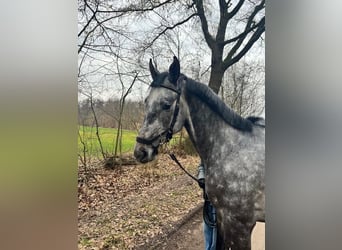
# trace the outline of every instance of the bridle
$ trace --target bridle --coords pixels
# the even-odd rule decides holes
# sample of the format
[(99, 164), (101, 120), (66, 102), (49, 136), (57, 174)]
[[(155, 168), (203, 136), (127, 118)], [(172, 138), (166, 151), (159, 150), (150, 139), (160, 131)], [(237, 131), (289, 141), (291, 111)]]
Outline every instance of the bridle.
[(177, 93), (177, 97), (172, 119), (169, 128), (164, 131), (158, 135), (150, 139), (146, 139), (141, 137), (137, 137), (136, 140), (139, 143), (147, 145), (151, 145), (154, 148), (158, 148), (159, 146), (168, 142), (172, 139), (173, 133), (173, 129), (177, 119), (179, 111), (179, 105), (181, 93), (180, 89), (175, 89), (164, 85), (160, 85), (156, 87), (160, 87), (165, 88), (174, 92)]
[[(137, 137), (136, 140), (139, 143), (147, 145), (151, 145), (154, 149), (157, 149), (159, 145), (165, 144), (171, 140), (173, 135), (173, 129), (176, 122), (179, 111), (179, 105), (181, 93), (180, 89), (176, 89), (160, 84), (162, 85), (154, 86), (155, 87), (160, 87), (165, 88), (174, 92), (177, 93), (177, 97), (174, 111), (172, 119), (169, 128), (164, 131), (158, 135), (150, 139), (146, 139), (141, 137)], [(178, 166), (189, 176), (198, 183), (198, 179), (189, 173), (181, 164), (173, 153), (168, 153), (172, 160), (175, 161)], [(182, 79), (186, 80), (185, 75), (178, 80)]]

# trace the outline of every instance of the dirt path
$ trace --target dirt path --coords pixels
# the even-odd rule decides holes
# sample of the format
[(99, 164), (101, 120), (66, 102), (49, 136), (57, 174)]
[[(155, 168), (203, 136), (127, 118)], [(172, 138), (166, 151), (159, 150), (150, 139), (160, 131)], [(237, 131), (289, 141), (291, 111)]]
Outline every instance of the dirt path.
[(168, 250), (172, 250), (176, 249), (183, 250), (195, 250), (204, 249), (203, 225), (202, 216), (202, 210), (200, 207), (189, 220), (185, 223), (173, 234), (164, 242), (160, 246), (159, 244), (159, 249)]
[[(79, 172), (78, 196), (79, 200), (79, 239), (78, 246), (80, 250), (135, 249), (143, 250), (160, 249), (197, 249), (204, 249), (204, 244), (202, 214), (202, 191), (197, 184), (176, 167), (169, 157), (162, 155), (158, 161), (153, 164), (142, 166), (131, 166), (118, 171), (108, 170), (101, 167), (90, 169), (88, 173)], [(254, 230), (253, 238), (257, 245), (252, 250), (264, 250), (264, 225), (257, 225), (258, 230)], [(197, 157), (187, 157), (180, 159), (192, 173), (196, 173), (198, 161)]]

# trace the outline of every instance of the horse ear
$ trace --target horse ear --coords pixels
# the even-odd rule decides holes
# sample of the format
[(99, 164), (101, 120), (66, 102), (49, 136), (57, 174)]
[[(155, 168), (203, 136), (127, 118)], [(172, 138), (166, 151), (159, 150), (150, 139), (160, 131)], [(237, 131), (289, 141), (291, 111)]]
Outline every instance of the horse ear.
[(149, 67), (151, 75), (153, 80), (155, 80), (158, 74), (158, 72), (154, 67), (152, 61), (152, 59), (150, 59), (149, 63)]
[(180, 74), (180, 64), (176, 56), (174, 56), (173, 59), (173, 63), (170, 65), (169, 70), (169, 81), (174, 84), (176, 84)]

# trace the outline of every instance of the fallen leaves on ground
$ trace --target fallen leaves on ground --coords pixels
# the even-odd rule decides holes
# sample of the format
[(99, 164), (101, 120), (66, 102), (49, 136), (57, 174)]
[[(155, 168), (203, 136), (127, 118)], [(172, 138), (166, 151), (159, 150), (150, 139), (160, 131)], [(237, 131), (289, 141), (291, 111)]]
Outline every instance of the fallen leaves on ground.
[[(126, 166), (118, 170), (111, 170), (98, 166), (86, 174), (80, 169), (78, 188), (79, 212), (79, 249), (139, 249), (149, 244), (154, 237), (162, 235), (173, 229), (174, 225), (202, 202), (202, 191), (194, 181), (190, 178), (166, 155), (160, 155), (158, 160), (144, 165)], [(196, 177), (199, 160), (198, 157), (186, 156), (178, 160)]]

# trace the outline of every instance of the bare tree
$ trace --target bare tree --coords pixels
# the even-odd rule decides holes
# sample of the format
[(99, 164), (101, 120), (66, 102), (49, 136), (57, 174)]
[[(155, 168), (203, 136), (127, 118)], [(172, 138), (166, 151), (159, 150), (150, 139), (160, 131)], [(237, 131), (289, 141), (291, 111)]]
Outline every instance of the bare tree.
[[(151, 47), (157, 42), (159, 38), (171, 31), (183, 26), (189, 22), (199, 20), (199, 22), (204, 39), (210, 50), (211, 58), (211, 69), (209, 82), (209, 86), (213, 89), (215, 93), (218, 93), (221, 86), (223, 75), (228, 68), (238, 62), (252, 47), (259, 39), (265, 31), (265, 16), (264, 12), (265, 6), (265, 0), (251, 0), (247, 1), (243, 0), (234, 1), (217, 0), (218, 6), (209, 1), (205, 3), (203, 0), (194, 0), (192, 1), (176, 1), (170, 4), (168, 9), (157, 13), (160, 17), (160, 24), (155, 27), (146, 38), (144, 49)], [(186, 29), (186, 36), (190, 36), (194, 29)]]
[(91, 112), (92, 112), (95, 124), (96, 133), (96, 137), (98, 141), (100, 148), (101, 154), (104, 160), (106, 158), (106, 154), (102, 144), (102, 141), (99, 132), (99, 124), (96, 111), (95, 111), (93, 95), (91, 91), (89, 96), (88, 96), (90, 103)]
[[(211, 34), (209, 30), (207, 18), (205, 12), (205, 8), (203, 4), (203, 0), (195, 0), (197, 12), (201, 22), (201, 25), (205, 40), (211, 51), (211, 73), (209, 83), (209, 85), (217, 94), (221, 86), (222, 78), (225, 72), (229, 67), (237, 62), (245, 55), (264, 32), (265, 28), (265, 17), (262, 11), (265, 7), (265, 0), (258, 1), (258, 3), (251, 1), (239, 0), (234, 5), (232, 0), (227, 0), (229, 1), (219, 0), (219, 7), (220, 13), (218, 25), (216, 31), (216, 35)], [(228, 27), (229, 24), (240, 25), (245, 22), (245, 24), (242, 32), (239, 33), (230, 38), (226, 36)], [(243, 6), (247, 3), (252, 6), (248, 6), (245, 16), (239, 15), (239, 12), (243, 10)], [(235, 17), (239, 17), (240, 22), (237, 24)], [(228, 50), (224, 56), (224, 50)], [(255, 19), (260, 15), (259, 20)]]
[(121, 148), (122, 142), (122, 118), (125, 105), (125, 101), (133, 86), (138, 76), (138, 72), (134, 77), (130, 85), (126, 91), (125, 88), (121, 75), (119, 78), (122, 86), (122, 95), (120, 99), (120, 111), (119, 115), (117, 133), (116, 140), (114, 150), (114, 157), (116, 157), (119, 149), (121, 155), (122, 150), (122, 146)]
[[(144, 45), (140, 48), (144, 51), (148, 48), (153, 46), (162, 36), (166, 35), (171, 31), (192, 21), (196, 17), (199, 22), (204, 39), (210, 50), (211, 56), (211, 70), (209, 82), (209, 86), (218, 94), (224, 73), (229, 67), (237, 62), (246, 54), (265, 31), (265, 17), (264, 12), (265, 4), (265, 0), (226, 0), (218, 0), (216, 5), (211, 2), (206, 3), (202, 0), (154, 1), (141, 1), (137, 3), (134, 1), (127, 1), (121, 6), (114, 8), (110, 2), (94, 0), (90, 1), (84, 0), (79, 2), (79, 16), (83, 18), (80, 23), (79, 42), (79, 53), (86, 48), (96, 51), (100, 51), (110, 53), (116, 56), (120, 56), (111, 49), (119, 46), (116, 37), (124, 37), (130, 42)], [(123, 21), (128, 15), (130, 22), (139, 21), (146, 24), (145, 26), (150, 28), (139, 27), (145, 35), (139, 37), (133, 32), (128, 32), (129, 21)], [(113, 23), (113, 20), (120, 19), (122, 24)], [(191, 33), (191, 29), (187, 29), (185, 32)], [(157, 17), (159, 22), (153, 22)]]
[(101, 52), (107, 52), (111, 54), (117, 54), (111, 49), (117, 46), (116, 42), (114, 38), (117, 35), (131, 39), (125, 28), (125, 23), (118, 25), (112, 26), (113, 20), (118, 19), (123, 20), (123, 17), (127, 16), (140, 15), (146, 12), (151, 12), (173, 2), (172, 0), (167, 0), (163, 2), (145, 1), (140, 1), (140, 2), (129, 0), (125, 1), (118, 5), (117, 2), (115, 7), (112, 1), (88, 0), (78, 0), (79, 28), (78, 39), (79, 37), (78, 54), (85, 49)]

